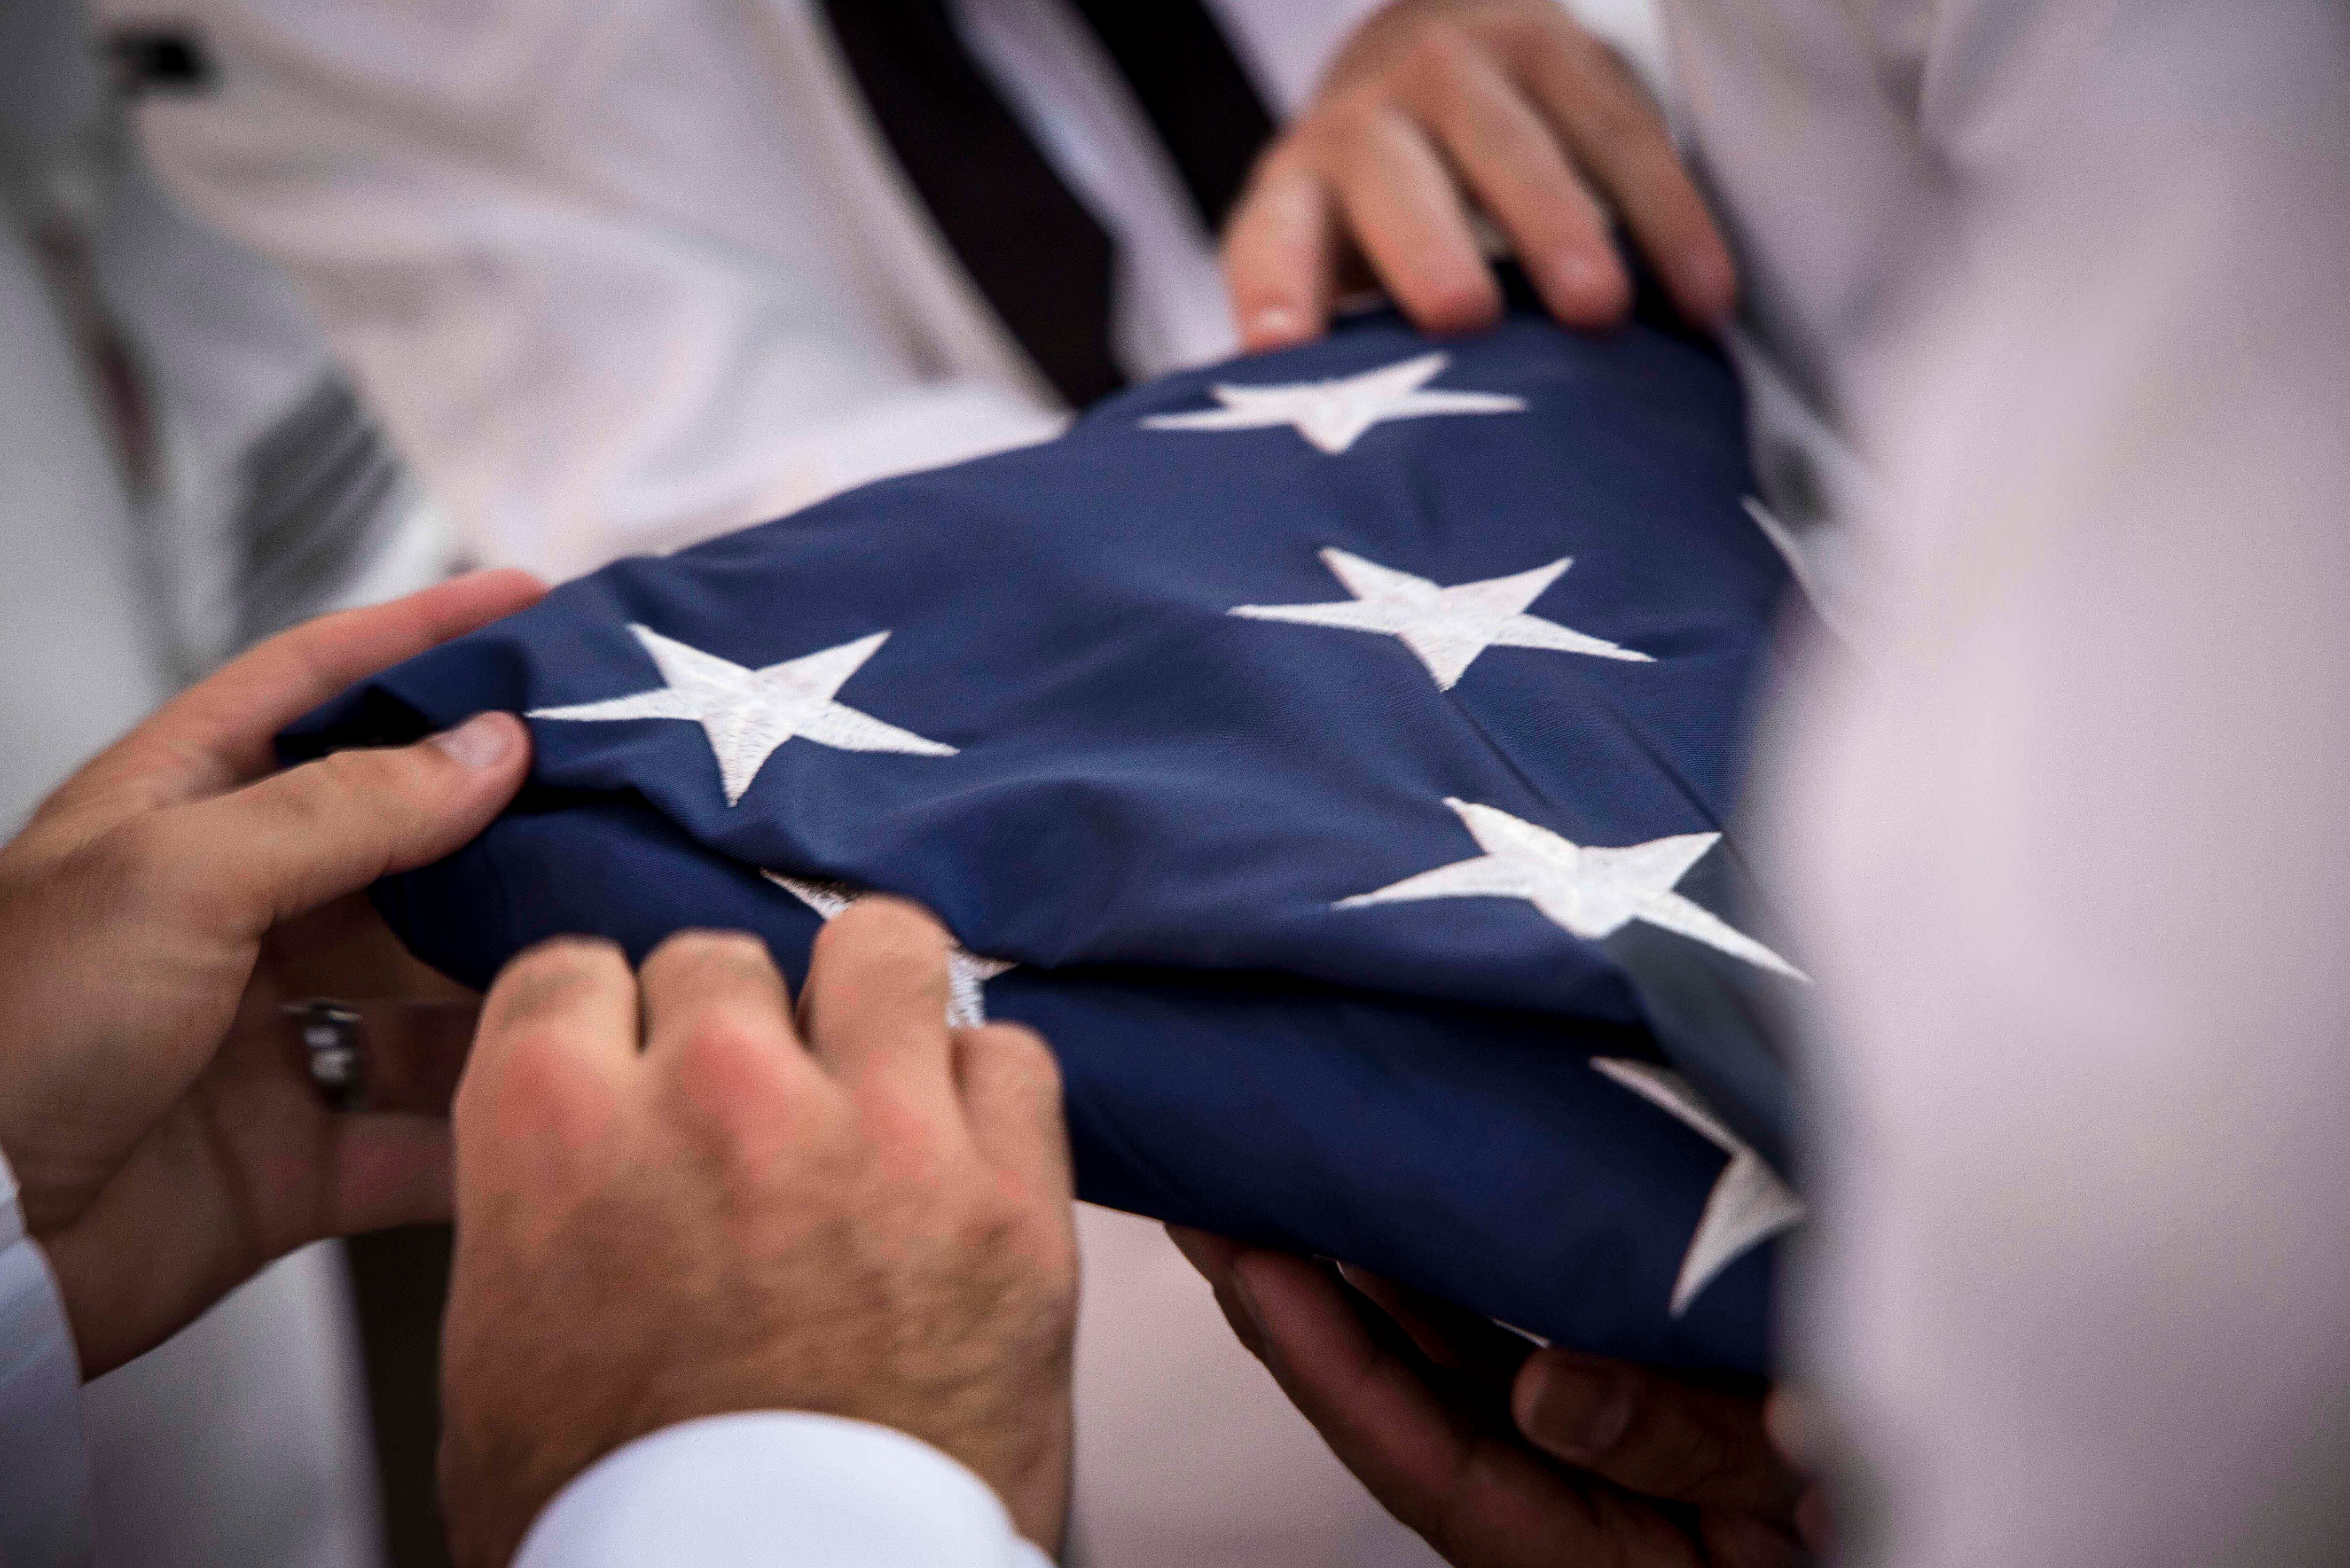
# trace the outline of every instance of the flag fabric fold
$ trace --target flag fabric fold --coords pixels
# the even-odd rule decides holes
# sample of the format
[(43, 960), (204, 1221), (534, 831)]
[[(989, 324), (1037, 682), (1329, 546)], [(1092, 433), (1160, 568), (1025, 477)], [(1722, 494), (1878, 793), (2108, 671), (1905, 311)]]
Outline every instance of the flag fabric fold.
[(1347, 324), (1326, 342), (1156, 382), (1097, 405), (1056, 442), (872, 486), (671, 557), (623, 560), (516, 616), (369, 680), (285, 736), (286, 755), (409, 738), (491, 707), (528, 713), (537, 753), (524, 797), (468, 849), (378, 888), (379, 905), (420, 956), (477, 986), (524, 945), (563, 931), (608, 934), (637, 956), (685, 926), (755, 930), (796, 978), (820, 924), (870, 888), (920, 900), (954, 933), (957, 1014), (1031, 1023), (1062, 1059), (1082, 1194), (1098, 1202), (1357, 1262), (1569, 1345), (1658, 1363), (1761, 1371), (1768, 1363), (1771, 1244), (1802, 1212), (1779, 1178), (1785, 1090), (1758, 1021), (1808, 982), (1749, 884), (1733, 826), (1743, 744), (1785, 571), (1744, 507), (1751, 485), (1736, 382), (1711, 350), (1649, 325), (1579, 337), (1521, 313), (1481, 337), (1432, 346), (1385, 314)]

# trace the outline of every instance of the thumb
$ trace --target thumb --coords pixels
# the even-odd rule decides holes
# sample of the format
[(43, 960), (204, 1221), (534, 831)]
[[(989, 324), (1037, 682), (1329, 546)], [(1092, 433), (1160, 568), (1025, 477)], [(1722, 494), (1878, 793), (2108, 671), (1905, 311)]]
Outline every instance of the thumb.
[(530, 753), (528, 729), (510, 712), (484, 712), (447, 732), (404, 748), (347, 751), (280, 773), (234, 792), (160, 814), (165, 853), (157, 857), (183, 889), (210, 904), (214, 919), (254, 938), (284, 919), (363, 888), (382, 876), (428, 864), (469, 843), (514, 797), (528, 770)]

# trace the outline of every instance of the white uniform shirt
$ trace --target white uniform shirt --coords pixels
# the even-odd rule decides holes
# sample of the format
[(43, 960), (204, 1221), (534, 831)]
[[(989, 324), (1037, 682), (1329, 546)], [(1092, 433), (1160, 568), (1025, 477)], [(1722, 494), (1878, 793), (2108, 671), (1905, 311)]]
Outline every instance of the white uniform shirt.
[[(631, 551), (671, 547), (787, 512), (865, 480), (1051, 436), (1066, 413), (972, 286), (891, 161), (809, 0), (513, 0), (489, 6), (287, 0), (99, 0), (108, 24), (196, 25), (220, 71), (218, 91), (144, 99), (140, 129), (158, 172), (192, 210), (286, 265), (421, 481), (479, 556), (566, 577)], [(1097, 46), (1045, 0), (956, 0), (963, 36), (1074, 190), (1120, 244), (1114, 340), (1138, 377), (1221, 356), (1233, 345), (1211, 245)], [(1242, 54), (1277, 103), (1295, 101), (1371, 0), (1233, 0), (1223, 6)]]
[(2225, 1568), (2350, 1562), (2350, 1142), (2340, 1131), (2350, 1088), (2350, 14), (2334, 0), (1880, 0), (1874, 5), (1685, 0), (1680, 41), (1690, 115), (1749, 255), (1761, 328), (1871, 455), (1884, 499), (1850, 520), (1868, 587), (1858, 665), (1817, 649), (1772, 746), (1768, 811), (1825, 1027), (1821, 1198), (1804, 1272), (1803, 1358), (1829, 1385), (1865, 1474), (1854, 1550), (1893, 1568)]

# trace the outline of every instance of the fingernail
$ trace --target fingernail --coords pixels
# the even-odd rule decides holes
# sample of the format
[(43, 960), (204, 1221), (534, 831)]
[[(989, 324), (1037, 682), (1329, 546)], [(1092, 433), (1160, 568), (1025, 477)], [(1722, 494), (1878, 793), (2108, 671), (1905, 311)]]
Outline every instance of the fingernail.
[(1538, 1359), (1525, 1423), (1527, 1435), (1563, 1458), (1592, 1458), (1607, 1451), (1624, 1438), (1633, 1417), (1634, 1392), (1630, 1379), (1613, 1369), (1595, 1367), (1554, 1356)]
[(1256, 309), (1248, 317), (1244, 330), (1245, 338), (1253, 345), (1263, 347), (1289, 343), (1304, 337), (1305, 333), (1305, 318), (1301, 312), (1284, 305)]
[(432, 736), (430, 742), (461, 765), (475, 772), (489, 769), (506, 760), (515, 747), (516, 725), (503, 714), (484, 711), (473, 717), (457, 727)]

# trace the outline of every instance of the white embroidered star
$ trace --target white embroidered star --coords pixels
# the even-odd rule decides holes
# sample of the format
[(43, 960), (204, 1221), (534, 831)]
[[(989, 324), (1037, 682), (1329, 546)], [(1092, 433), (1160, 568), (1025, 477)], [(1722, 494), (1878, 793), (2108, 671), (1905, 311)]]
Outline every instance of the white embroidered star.
[(1670, 1314), (1677, 1318), (1718, 1274), (1752, 1248), (1804, 1219), (1805, 1206), (1751, 1147), (1731, 1131), (1679, 1075), (1651, 1064), (1632, 1060), (1602, 1058), (1592, 1061), (1593, 1067), (1660, 1107), (1722, 1149), (1730, 1158), (1710, 1194), (1681, 1264), (1670, 1302)]
[[(947, 1022), (950, 1027), (979, 1027), (987, 1022), (983, 993), (983, 982), (1018, 966), (1014, 962), (977, 955), (950, 938), (947, 954), (949, 990)], [(764, 877), (788, 890), (827, 923), (866, 896), (847, 885), (835, 880), (791, 877), (773, 871), (764, 871)]]
[(1451, 798), (1446, 800), (1485, 854), (1412, 876), (1383, 888), (1341, 900), (1334, 907), (1347, 909), (1386, 903), (1470, 897), (1525, 898), (1551, 921), (1581, 938), (1601, 940), (1637, 919), (1665, 928), (1778, 974), (1808, 982), (1808, 977), (1775, 952), (1672, 889), (1721, 836), (1717, 832), (1682, 835), (1623, 847), (1587, 847), (1493, 807)]
[(1571, 566), (1571, 557), (1510, 576), (1444, 587), (1332, 547), (1318, 556), (1354, 597), (1347, 601), (1279, 606), (1241, 606), (1227, 613), (1243, 618), (1333, 627), (1398, 637), (1426, 667), (1442, 690), (1450, 690), (1482, 653), (1492, 646), (1556, 650), (1629, 661), (1652, 662), (1649, 656), (1523, 612)]
[(1437, 352), (1357, 375), (1304, 383), (1253, 386), (1217, 384), (1211, 389), (1222, 408), (1193, 412), (1153, 416), (1141, 421), (1144, 429), (1177, 431), (1225, 431), (1294, 426), (1306, 441), (1327, 454), (1344, 453), (1368, 430), (1383, 421), (1438, 415), (1492, 414), (1524, 410), (1526, 401), (1514, 396), (1429, 389), (1425, 385), (1447, 367), (1449, 355)]
[(629, 629), (655, 662), (665, 683), (660, 688), (599, 701), (529, 711), (530, 718), (570, 722), (605, 722), (652, 718), (696, 721), (702, 725), (716, 757), (728, 805), (737, 805), (770, 754), (796, 736), (842, 750), (951, 756), (957, 750), (893, 726), (833, 701), (834, 696), (890, 635), (886, 631), (754, 670), (698, 649), (637, 624)]

